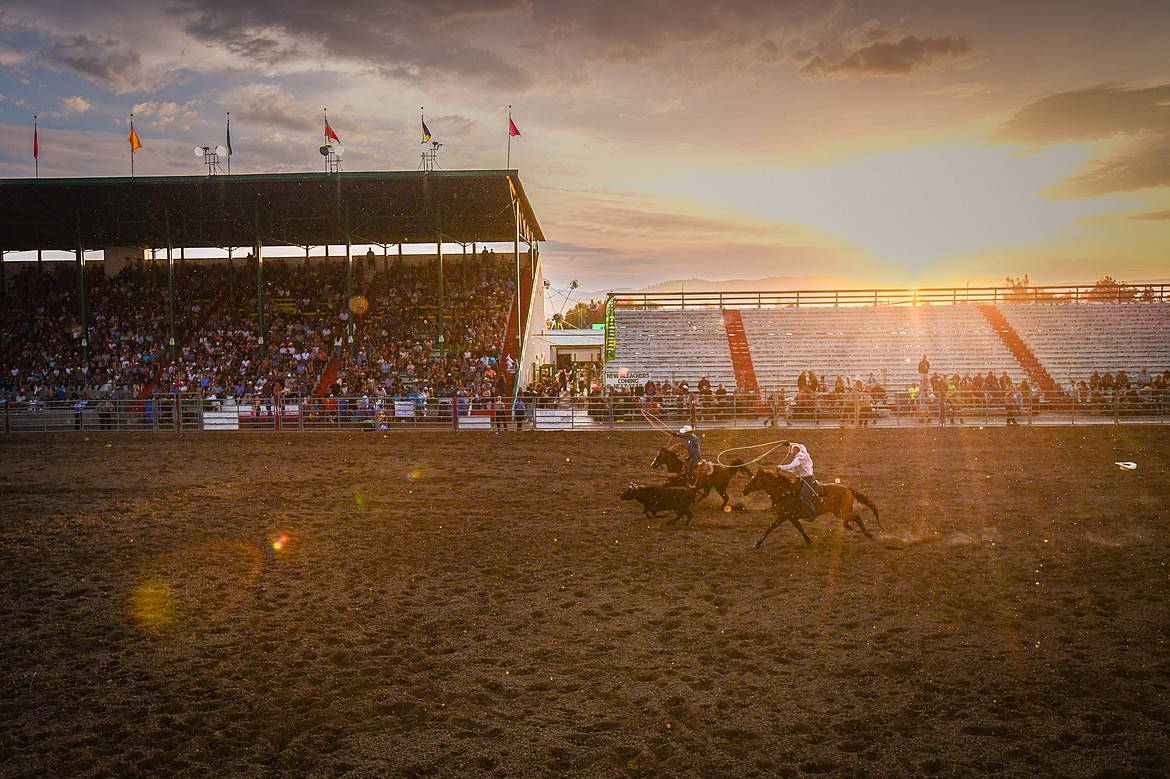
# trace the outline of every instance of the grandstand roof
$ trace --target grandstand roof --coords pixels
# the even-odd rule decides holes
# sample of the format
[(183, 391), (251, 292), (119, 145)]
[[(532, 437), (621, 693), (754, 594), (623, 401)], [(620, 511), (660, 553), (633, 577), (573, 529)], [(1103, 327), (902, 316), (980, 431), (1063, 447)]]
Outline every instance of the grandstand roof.
[(4, 211), (0, 229), (0, 251), (100, 249), (113, 246), (150, 247), (222, 247), (288, 245), (310, 246), (352, 244), (435, 243), (440, 233), (444, 242), (513, 242), (517, 232), (512, 193), (519, 203), (520, 240), (530, 243), (544, 238), (515, 170), (496, 171), (364, 172), (75, 179), (12, 179), (0, 181), (0, 205)]

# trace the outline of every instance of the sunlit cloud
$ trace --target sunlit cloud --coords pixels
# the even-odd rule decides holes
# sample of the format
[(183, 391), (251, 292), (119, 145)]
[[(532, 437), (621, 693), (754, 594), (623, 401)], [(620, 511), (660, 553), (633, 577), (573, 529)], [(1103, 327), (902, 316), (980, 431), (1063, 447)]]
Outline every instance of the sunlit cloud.
[(69, 96), (61, 99), (61, 110), (51, 113), (50, 116), (59, 117), (64, 117), (76, 114), (81, 114), (86, 112), (91, 108), (91, 104), (83, 97), (79, 96)]
[(197, 103), (189, 102), (182, 105), (172, 102), (147, 101), (135, 104), (131, 111), (136, 119), (143, 120), (143, 124), (149, 128), (161, 130), (175, 130), (181, 132), (187, 132), (194, 125), (200, 124), (203, 122)]
[(1106, 157), (1088, 162), (1080, 173), (1069, 177), (1051, 190), (1053, 194), (1074, 197), (1092, 197), (1111, 193), (1170, 186), (1170, 84), (1136, 88), (1105, 84), (1048, 95), (1018, 110), (998, 131), (997, 137), (1002, 140), (1044, 146), (1072, 142), (1111, 141)]

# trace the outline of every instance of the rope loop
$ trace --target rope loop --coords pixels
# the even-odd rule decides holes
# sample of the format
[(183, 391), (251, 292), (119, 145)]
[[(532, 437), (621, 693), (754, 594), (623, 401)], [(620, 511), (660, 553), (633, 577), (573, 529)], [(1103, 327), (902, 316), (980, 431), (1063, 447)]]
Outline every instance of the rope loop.
[(760, 461), (767, 457), (776, 450), (784, 446), (787, 442), (782, 440), (758, 444), (729, 448), (720, 452), (716, 459), (717, 463), (724, 466), (729, 466), (730, 464), (723, 461), (724, 455), (733, 452), (767, 448), (763, 453), (743, 463), (743, 465), (750, 465)]

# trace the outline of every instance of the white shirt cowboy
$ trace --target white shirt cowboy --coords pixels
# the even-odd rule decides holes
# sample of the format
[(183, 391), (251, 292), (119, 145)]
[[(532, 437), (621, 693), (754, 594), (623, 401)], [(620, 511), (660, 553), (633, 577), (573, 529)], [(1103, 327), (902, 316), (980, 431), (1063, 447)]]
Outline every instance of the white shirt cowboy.
[(789, 452), (791, 459), (786, 463), (779, 465), (780, 470), (790, 471), (803, 478), (813, 478), (814, 474), (814, 467), (813, 462), (804, 445), (795, 442), (790, 444)]

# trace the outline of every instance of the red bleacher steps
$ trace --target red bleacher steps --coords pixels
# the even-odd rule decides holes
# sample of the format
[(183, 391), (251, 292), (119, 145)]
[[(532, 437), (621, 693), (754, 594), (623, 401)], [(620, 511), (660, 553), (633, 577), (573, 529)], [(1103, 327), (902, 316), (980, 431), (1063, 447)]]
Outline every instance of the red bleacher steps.
[(324, 397), (329, 393), (330, 389), (337, 379), (340, 368), (340, 361), (336, 358), (331, 358), (324, 369), (313, 393), (313, 397)]
[[(224, 305), (229, 294), (224, 290), (214, 299), (194, 322), (181, 339), (176, 343), (176, 353), (181, 352), (184, 347), (190, 343), (195, 334), (203, 332), (207, 328), (208, 324)], [(136, 399), (145, 400), (153, 394), (156, 386), (163, 372), (173, 361), (167, 351), (167, 359), (159, 361), (158, 367), (151, 379), (145, 382)]]
[[(497, 370), (504, 372), (506, 377), (506, 394), (511, 395), (515, 392), (515, 379), (520, 370), (517, 337), (521, 327), (527, 327), (526, 317), (531, 305), (531, 300), (533, 281), (528, 267), (524, 266), (520, 278), (521, 283), (518, 308), (516, 297), (512, 300), (500, 362)], [(510, 355), (516, 362), (517, 373), (506, 374), (506, 359)]]
[(758, 392), (758, 385), (751, 356), (751, 352), (740, 311), (736, 309), (723, 309), (722, 313), (732, 365), (738, 389), (744, 389)]
[(1051, 403), (1058, 403), (1064, 400), (1051, 376), (1012, 326), (1008, 322), (1001, 311), (993, 304), (980, 304), (979, 309), (1020, 365), (1027, 373), (1034, 387), (1040, 391)]

